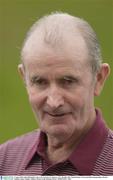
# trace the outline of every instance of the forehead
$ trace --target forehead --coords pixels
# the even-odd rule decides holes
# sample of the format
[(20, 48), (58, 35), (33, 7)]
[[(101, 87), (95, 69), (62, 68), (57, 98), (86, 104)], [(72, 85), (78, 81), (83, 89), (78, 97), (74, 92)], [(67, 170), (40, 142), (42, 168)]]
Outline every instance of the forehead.
[(23, 50), (23, 60), (26, 68), (30, 70), (40, 69), (40, 71), (43, 70), (52, 68), (55, 69), (55, 68), (60, 69), (58, 68), (68, 69), (68, 71), (71, 67), (71, 69), (76, 68), (76, 70), (80, 70), (80, 69), (85, 67), (88, 63), (88, 50), (86, 44), (84, 40), (81, 36), (77, 36), (76, 38), (71, 37), (66, 39), (64, 43), (59, 47), (60, 46), (53, 47), (50, 45), (43, 42), (42, 40), (35, 37), (30, 38), (26, 44)]

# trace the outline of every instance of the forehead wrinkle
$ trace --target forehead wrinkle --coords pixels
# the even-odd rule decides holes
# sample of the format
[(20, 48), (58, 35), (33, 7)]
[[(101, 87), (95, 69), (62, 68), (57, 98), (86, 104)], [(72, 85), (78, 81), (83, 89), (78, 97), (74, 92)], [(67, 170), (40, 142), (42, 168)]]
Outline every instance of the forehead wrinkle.
[(62, 56), (62, 58), (50, 57), (49, 56), (44, 59), (39, 58), (38, 60), (38, 57), (35, 61), (33, 58), (32, 62), (28, 62), (27, 65), (28, 68), (36, 70), (35, 69), (43, 70), (43, 68), (45, 68), (44, 70), (46, 70), (46, 68), (49, 68), (49, 70), (52, 68), (56, 69), (57, 68), (61, 69), (62, 68), (64, 70), (68, 68), (73, 68), (74, 66), (76, 70), (79, 69), (80, 69), (84, 66), (83, 65), (80, 61), (76, 60), (76, 61), (68, 59), (64, 59)]
[(82, 75), (84, 71), (81, 65), (79, 65), (79, 66), (75, 64), (75, 67), (72, 62), (71, 64), (68, 60), (69, 63), (66, 64), (64, 60), (63, 62), (59, 63), (54, 63), (54, 64), (52, 63), (51, 65), (47, 63), (47, 65), (43, 64), (45, 63), (40, 64), (39, 62), (32, 64), (29, 65), (28, 70), (29, 77), (34, 76), (38, 76), (50, 79), (56, 79), (60, 78), (64, 76), (75, 76), (77, 77)]
[[(84, 68), (88, 63), (87, 58), (88, 58), (87, 54), (87, 51), (85, 47), (84, 41), (82, 41), (82, 48), (80, 49), (81, 46), (80, 45), (81, 43), (80, 42), (76, 44), (76, 45), (72, 43), (66, 44), (65, 45), (63, 49), (56, 50), (56, 49), (51, 48), (46, 45), (43, 45), (43, 46), (39, 44), (38, 47), (32, 47), (32, 48), (28, 53), (27, 51), (26, 57), (24, 61), (25, 63), (25, 67), (26, 65), (28, 69), (31, 69), (36, 71), (44, 68), (49, 68), (49, 71), (54, 69), (55, 71), (55, 68), (60, 68), (60, 70), (62, 66), (63, 70), (65, 66), (65, 68), (68, 66), (75, 68), (76, 71), (81, 70), (81, 68)], [(82, 70), (83, 72), (83, 69)]]
[[(44, 56), (48, 57), (51, 53), (52, 56), (56, 55), (65, 56), (70, 56), (70, 54), (77, 59), (82, 60), (87, 56), (88, 56), (88, 50), (86, 44), (86, 43), (83, 38), (80, 34), (79, 32), (75, 37), (71, 34), (67, 36), (65, 36), (64, 41), (61, 45), (57, 47), (53, 47), (48, 44), (46, 44), (43, 40), (43, 38), (36, 37), (34, 40), (32, 36), (30, 39), (30, 43), (28, 40), (24, 48), (23, 53), (23, 59), (24, 61), (28, 61), (28, 59), (37, 59), (42, 58), (42, 60)], [(69, 40), (72, 39), (72, 41)], [(32, 44), (35, 43), (34, 45)], [(70, 52), (71, 50), (71, 54)]]
[(31, 56), (27, 57), (26, 63), (24, 63), (28, 66), (30, 66), (34, 68), (36, 67), (40, 67), (40, 68), (53, 66), (57, 67), (68, 66), (76, 66), (74, 67), (78, 66), (79, 68), (85, 65), (83, 64), (86, 64), (86, 60), (85, 62), (86, 59), (85, 58), (83, 62), (82, 56), (81, 58), (77, 56), (73, 53), (70, 54), (72, 55), (65, 56), (65, 53), (61, 54), (63, 53), (60, 54), (54, 53), (51, 54), (43, 52), (43, 53), (35, 55), (36, 56)]

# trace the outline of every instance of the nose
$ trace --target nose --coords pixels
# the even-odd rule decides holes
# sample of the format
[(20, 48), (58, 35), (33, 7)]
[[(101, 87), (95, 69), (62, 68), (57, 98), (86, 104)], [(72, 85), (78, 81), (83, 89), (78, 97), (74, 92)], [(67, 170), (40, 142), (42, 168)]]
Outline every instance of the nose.
[(49, 90), (47, 98), (47, 102), (46, 102), (48, 106), (54, 110), (54, 109), (59, 108), (59, 107), (64, 105), (64, 100), (63, 96), (62, 96), (59, 88), (57, 87), (51, 87)]

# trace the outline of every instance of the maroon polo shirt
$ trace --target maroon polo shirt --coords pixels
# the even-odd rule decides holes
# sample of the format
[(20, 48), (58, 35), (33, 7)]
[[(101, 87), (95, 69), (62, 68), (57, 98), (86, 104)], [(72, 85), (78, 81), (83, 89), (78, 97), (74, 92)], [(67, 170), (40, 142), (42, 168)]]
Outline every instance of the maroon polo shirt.
[(107, 128), (105, 123), (99, 110), (96, 110), (96, 118), (95, 122), (93, 126), (78, 145), (71, 155), (70, 155), (68, 159), (62, 162), (53, 165), (48, 162), (46, 156), (46, 148), (47, 144), (46, 139), (46, 135), (38, 130), (32, 132), (0, 145), (0, 175), (56, 175), (63, 176), (69, 175), (73, 176), (78, 175), (113, 175), (113, 132)]

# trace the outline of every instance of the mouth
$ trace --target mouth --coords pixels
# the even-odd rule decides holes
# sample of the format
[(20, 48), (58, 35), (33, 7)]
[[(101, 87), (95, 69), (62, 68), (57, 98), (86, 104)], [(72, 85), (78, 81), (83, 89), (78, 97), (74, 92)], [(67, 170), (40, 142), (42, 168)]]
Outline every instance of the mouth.
[(63, 116), (70, 114), (68, 113), (64, 113), (54, 114), (47, 112), (46, 112), (49, 116), (56, 117), (65, 117)]

